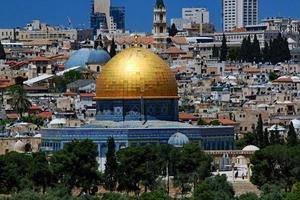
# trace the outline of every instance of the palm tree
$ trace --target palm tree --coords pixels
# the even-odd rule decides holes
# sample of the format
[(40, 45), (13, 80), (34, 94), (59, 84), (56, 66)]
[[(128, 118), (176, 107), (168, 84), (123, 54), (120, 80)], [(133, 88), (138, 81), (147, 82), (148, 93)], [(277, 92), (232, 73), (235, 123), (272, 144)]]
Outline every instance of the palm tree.
[(27, 99), (27, 95), (26, 92), (23, 87), (19, 85), (15, 85), (9, 89), (9, 93), (12, 98), (12, 105), (14, 109), (15, 110), (19, 113), (20, 117), (21, 119), (24, 113), (32, 106), (31, 102)]

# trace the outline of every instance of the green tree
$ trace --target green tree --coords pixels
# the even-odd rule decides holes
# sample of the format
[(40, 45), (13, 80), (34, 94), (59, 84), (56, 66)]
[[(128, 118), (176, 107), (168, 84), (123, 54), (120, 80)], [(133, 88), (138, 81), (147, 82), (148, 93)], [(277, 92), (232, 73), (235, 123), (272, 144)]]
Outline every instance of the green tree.
[(270, 72), (269, 75), (269, 80), (272, 81), (276, 80), (279, 76), (280, 75), (278, 75), (274, 72)]
[(253, 193), (249, 192), (251, 193), (246, 193), (239, 196), (238, 199), (239, 200), (259, 200), (259, 196), (258, 198), (257, 194)]
[(178, 31), (175, 24), (173, 23), (170, 28), (169, 31), (169, 36), (172, 37), (177, 36), (175, 35), (179, 32)]
[(259, 63), (261, 60), (261, 51), (259, 42), (257, 38), (257, 36), (255, 33), (254, 37), (251, 50), (252, 52), (253, 60), (257, 63)]
[(298, 139), (297, 134), (295, 130), (292, 121), (289, 126), (289, 130), (287, 134), (287, 145), (290, 146), (296, 146), (298, 142)]
[(240, 50), (240, 57), (241, 61), (245, 61), (243, 62), (247, 61), (247, 56), (248, 58), (247, 52), (248, 54), (248, 50), (249, 46), (248, 48), (247, 38), (246, 37), (244, 38), (243, 39)]
[(42, 188), (42, 192), (45, 193), (47, 187), (51, 185), (52, 183), (52, 173), (48, 162), (44, 153), (35, 153), (37, 154), (33, 154), (33, 161), (31, 166), (30, 167), (30, 178), (32, 181), (34, 186), (38, 188)]
[(219, 58), (219, 50), (214, 44), (212, 52), (212, 57), (215, 58)]
[(117, 170), (118, 166), (116, 158), (114, 138), (110, 137), (107, 142), (108, 150), (106, 154), (105, 174), (105, 186), (109, 191), (113, 191), (116, 189), (117, 181)]
[(112, 59), (116, 54), (116, 50), (117, 46), (116, 46), (114, 38), (112, 40), (110, 51), (109, 53)]
[(227, 60), (228, 50), (227, 42), (225, 34), (223, 32), (222, 44), (220, 50), (220, 59), (221, 63), (222, 61), (226, 61)]
[(228, 54), (228, 58), (232, 61), (236, 61), (240, 60), (240, 51), (241, 51), (239, 47), (233, 47), (229, 48)]
[(117, 156), (117, 160), (119, 164), (118, 169), (118, 190), (122, 191), (139, 193), (142, 186), (144, 186), (146, 192), (150, 187), (150, 190), (154, 189), (156, 185), (156, 181), (160, 173), (160, 169), (158, 164), (157, 166), (158, 154), (155, 147), (146, 145), (148, 146), (136, 147), (131, 147), (118, 151)]
[(262, 185), (261, 191), (262, 191), (261, 195), (260, 200), (284, 200), (285, 194), (285, 192), (281, 190), (281, 187), (277, 185), (267, 184), (263, 186)]
[(207, 122), (201, 118), (199, 118), (197, 122), (197, 125), (202, 126), (207, 125)]
[(233, 188), (231, 184), (227, 182), (227, 180), (226, 176), (215, 176), (217, 177), (212, 177), (208, 178), (196, 187), (193, 195), (195, 199), (200, 200), (232, 200), (234, 196), (234, 192)]
[(262, 51), (262, 58), (264, 63), (269, 62), (270, 62), (270, 49), (269, 45), (267, 41), (265, 41), (263, 50)]
[(5, 60), (6, 58), (6, 54), (3, 46), (0, 40), (0, 60)]
[(292, 189), (292, 192), (288, 193), (287, 198), (286, 196), (285, 200), (299, 200), (300, 198), (300, 182), (296, 182), (298, 183), (295, 183)]
[(182, 193), (184, 193), (190, 190), (190, 186), (192, 183), (194, 187), (201, 181), (210, 176), (210, 168), (211, 158), (204, 153), (200, 148), (198, 144), (188, 144), (183, 147), (184, 148), (179, 149), (179, 151), (177, 157), (177, 162), (176, 162), (174, 179), (176, 185), (181, 187)]
[(32, 163), (32, 158), (30, 155), (17, 153), (15, 152), (11, 152), (3, 156), (2, 154), (0, 157), (0, 188), (0, 192), (4, 193), (8, 193), (14, 191), (20, 191), (25, 189), (26, 188), (31, 188), (31, 182), (28, 178), (28, 174), (30, 174), (30, 167)]
[(298, 170), (296, 161), (298, 156), (299, 150), (296, 150), (297, 147), (291, 148), (286, 147), (288, 146), (282, 145), (277, 145), (273, 146), (269, 146), (265, 148), (255, 152), (251, 159), (252, 167), (253, 174), (251, 178), (251, 182), (256, 185), (260, 187), (266, 184), (275, 184), (283, 187), (286, 191), (290, 191), (292, 187), (296, 180), (297, 175), (294, 173)]
[(261, 114), (259, 114), (259, 116), (256, 128), (255, 129), (255, 142), (256, 140), (255, 145), (256, 145), (261, 148), (265, 147), (264, 146), (264, 136), (263, 123)]
[(9, 93), (12, 98), (12, 107), (17, 111), (21, 118), (22, 118), (23, 114), (24, 113), (28, 111), (28, 110), (32, 105), (28, 98), (27, 99), (27, 94), (23, 87), (19, 85), (15, 85), (9, 89)]
[(216, 119), (216, 120), (211, 121), (210, 124), (210, 125), (217, 126), (221, 125), (220, 121)]
[(161, 190), (157, 190), (159, 191), (155, 191), (147, 193), (142, 194), (140, 198), (138, 199), (143, 200), (172, 200), (172, 198), (165, 192)]
[(53, 154), (50, 163), (58, 183), (62, 183), (71, 191), (74, 187), (81, 188), (83, 192), (89, 193), (93, 185), (97, 183), (98, 175), (97, 168), (98, 170), (98, 164), (95, 158), (98, 156), (97, 147), (93, 142), (88, 140), (80, 141), (75, 140), (70, 143), (65, 144), (63, 149)]

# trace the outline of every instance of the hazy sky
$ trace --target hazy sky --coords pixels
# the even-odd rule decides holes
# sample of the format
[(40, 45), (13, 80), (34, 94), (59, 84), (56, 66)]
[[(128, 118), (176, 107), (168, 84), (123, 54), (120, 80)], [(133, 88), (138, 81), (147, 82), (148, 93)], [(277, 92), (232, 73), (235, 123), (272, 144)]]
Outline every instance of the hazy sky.
[[(74, 27), (89, 27), (89, 17), (91, 4), (91, 0), (0, 0), (0, 28), (20, 27), (34, 19), (40, 19), (48, 24), (59, 25), (57, 24), (68, 25), (67, 18), (68, 16), (71, 20)], [(132, 31), (141, 31), (150, 32), (152, 27), (152, 11), (155, 0), (113, 0), (113, 5), (124, 5), (126, 8), (126, 28)], [(181, 16), (181, 7), (206, 7), (210, 12), (211, 22), (215, 24), (218, 30), (221, 30), (221, 0), (164, 0), (168, 10), (168, 18), (179, 17)], [(279, 16), (300, 18), (300, 0), (260, 0), (260, 19), (269, 16)]]

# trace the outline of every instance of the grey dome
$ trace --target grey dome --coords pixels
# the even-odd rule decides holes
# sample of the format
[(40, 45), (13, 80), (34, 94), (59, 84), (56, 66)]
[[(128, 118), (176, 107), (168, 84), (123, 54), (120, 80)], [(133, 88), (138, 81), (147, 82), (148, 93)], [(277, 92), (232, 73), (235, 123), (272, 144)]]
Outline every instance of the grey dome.
[(172, 145), (176, 147), (184, 147), (182, 146), (189, 143), (189, 140), (187, 136), (181, 133), (178, 132), (174, 134), (169, 138), (168, 143), (168, 144)]
[(72, 54), (68, 60), (65, 64), (65, 69), (68, 69), (73, 67), (80, 66), (81, 68), (79, 69), (83, 69), (85, 68), (87, 64), (97, 64), (102, 65), (108, 62), (111, 58), (109, 54), (105, 51), (103, 50), (99, 50), (84, 48), (82, 48)]

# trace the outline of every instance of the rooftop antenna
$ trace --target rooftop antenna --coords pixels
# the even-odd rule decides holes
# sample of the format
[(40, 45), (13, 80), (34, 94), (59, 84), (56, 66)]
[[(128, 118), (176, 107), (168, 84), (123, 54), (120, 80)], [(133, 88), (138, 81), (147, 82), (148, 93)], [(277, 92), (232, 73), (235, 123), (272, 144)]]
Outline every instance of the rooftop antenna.
[(70, 18), (68, 17), (70, 16), (67, 16), (68, 24), (69, 28), (72, 29), (72, 22)]

